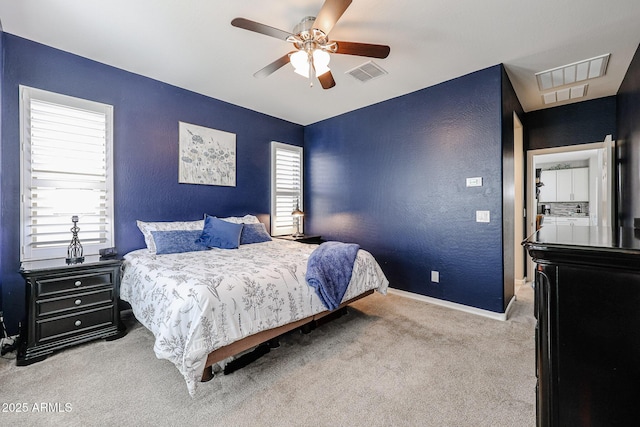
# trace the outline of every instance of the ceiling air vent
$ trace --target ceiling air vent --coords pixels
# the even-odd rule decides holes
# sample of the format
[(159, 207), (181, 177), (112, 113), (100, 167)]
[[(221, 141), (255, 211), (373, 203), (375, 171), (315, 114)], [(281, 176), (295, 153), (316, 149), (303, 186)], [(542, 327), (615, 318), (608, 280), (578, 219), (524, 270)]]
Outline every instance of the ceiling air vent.
[(604, 76), (605, 74), (610, 54), (607, 54), (570, 64), (541, 72), (535, 74), (540, 91), (543, 91), (565, 85)]
[(366, 82), (381, 76), (388, 74), (386, 71), (372, 61), (368, 61), (361, 65), (346, 72), (346, 74), (350, 75), (356, 79), (362, 82)]
[(543, 94), (543, 100), (544, 104), (550, 104), (558, 102), (580, 98), (586, 96), (587, 92), (588, 84), (580, 85), (562, 89), (557, 91), (554, 91)]

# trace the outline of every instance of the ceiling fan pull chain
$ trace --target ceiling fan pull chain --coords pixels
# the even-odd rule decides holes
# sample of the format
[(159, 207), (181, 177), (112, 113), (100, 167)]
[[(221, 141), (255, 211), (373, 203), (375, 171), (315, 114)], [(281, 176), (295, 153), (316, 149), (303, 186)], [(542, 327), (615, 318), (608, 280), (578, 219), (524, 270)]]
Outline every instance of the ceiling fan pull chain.
[(310, 86), (312, 89), (313, 85), (313, 82), (316, 76), (316, 71), (313, 56), (313, 50), (309, 50), (308, 52), (309, 72), (309, 76)]

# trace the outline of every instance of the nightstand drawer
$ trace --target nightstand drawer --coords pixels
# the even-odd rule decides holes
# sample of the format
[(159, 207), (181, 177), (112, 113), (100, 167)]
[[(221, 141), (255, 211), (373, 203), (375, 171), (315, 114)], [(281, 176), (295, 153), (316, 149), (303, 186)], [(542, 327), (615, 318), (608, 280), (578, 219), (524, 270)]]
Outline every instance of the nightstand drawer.
[(36, 321), (36, 338), (38, 342), (43, 342), (53, 339), (59, 339), (64, 336), (72, 335), (88, 331), (94, 328), (99, 328), (114, 324), (113, 305), (112, 305), (91, 310), (87, 310), (65, 316), (54, 317), (49, 319)]
[(68, 296), (53, 298), (41, 299), (36, 302), (36, 316), (49, 315), (75, 309), (85, 308), (96, 305), (112, 303), (114, 298), (112, 287), (107, 289), (89, 292), (78, 293)]
[(38, 296), (42, 296), (55, 293), (99, 286), (108, 286), (113, 283), (112, 274), (109, 272), (103, 272), (96, 274), (90, 274), (56, 277), (45, 277), (36, 279), (37, 289)]

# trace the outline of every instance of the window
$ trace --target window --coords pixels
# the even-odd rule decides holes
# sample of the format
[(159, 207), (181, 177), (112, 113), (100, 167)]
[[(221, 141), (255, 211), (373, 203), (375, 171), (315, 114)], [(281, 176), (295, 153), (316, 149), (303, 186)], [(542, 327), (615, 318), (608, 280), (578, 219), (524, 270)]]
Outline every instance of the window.
[(99, 248), (114, 246), (113, 239), (113, 172), (112, 161), (113, 107), (107, 105), (26, 87), (20, 85), (21, 155), (21, 261), (57, 258), (65, 258), (71, 238), (72, 216), (78, 215), (79, 238), (86, 255), (97, 254)]
[[(302, 177), (303, 153), (302, 147), (294, 146), (277, 142), (272, 142), (271, 153), (271, 234), (275, 236), (295, 233), (293, 212), (298, 206), (302, 211), (303, 203), (303, 181)], [(302, 222), (299, 229), (302, 233)]]

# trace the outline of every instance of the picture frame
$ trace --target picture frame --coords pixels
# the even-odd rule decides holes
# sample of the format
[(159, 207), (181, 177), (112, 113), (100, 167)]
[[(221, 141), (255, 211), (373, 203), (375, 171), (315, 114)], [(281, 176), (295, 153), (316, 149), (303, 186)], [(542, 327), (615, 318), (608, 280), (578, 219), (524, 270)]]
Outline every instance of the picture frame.
[(183, 122), (179, 122), (179, 183), (236, 187), (236, 134)]

